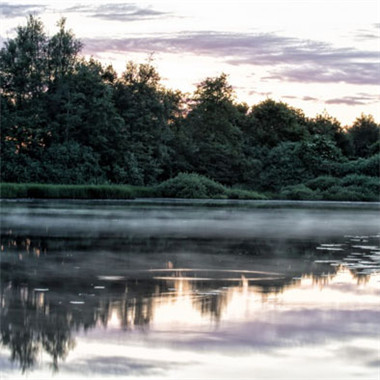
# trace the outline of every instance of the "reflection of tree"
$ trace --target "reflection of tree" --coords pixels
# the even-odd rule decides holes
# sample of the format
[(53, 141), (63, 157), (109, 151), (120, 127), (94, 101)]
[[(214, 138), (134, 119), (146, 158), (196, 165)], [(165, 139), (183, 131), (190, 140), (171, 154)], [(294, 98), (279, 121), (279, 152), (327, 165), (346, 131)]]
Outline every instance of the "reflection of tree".
[[(293, 277), (309, 276), (322, 285), (337, 272), (337, 267), (314, 264), (317, 242), (294, 240), (247, 239), (242, 241), (224, 240), (129, 237), (109, 237), (105, 239), (99, 236), (82, 238), (17, 236), (13, 234), (7, 234), (2, 237), (1, 286), (1, 343), (10, 348), (12, 360), (19, 363), (22, 371), (32, 368), (42, 350), (51, 356), (53, 369), (57, 370), (59, 361), (64, 359), (75, 344), (73, 333), (81, 329), (90, 329), (98, 325), (108, 326), (112, 313), (117, 313), (121, 328), (127, 330), (133, 327), (146, 328), (154, 317), (157, 298), (175, 299), (180, 293), (168, 290), (176, 287), (176, 281), (153, 279), (151, 273), (145, 272), (141, 268), (165, 268), (168, 261), (173, 268), (173, 277), (176, 268), (213, 268), (246, 269), (247, 262), (257, 271), (276, 271), (284, 274), (280, 279), (256, 281), (254, 285), (263, 295), (281, 292), (287, 287), (296, 285)], [(236, 282), (223, 281), (224, 273), (210, 281), (189, 281), (187, 292), (196, 296), (191, 298), (192, 305), (200, 314), (219, 321), (229, 302), (228, 292), (217, 290), (243, 285)], [(95, 289), (93, 284), (100, 284), (97, 276), (106, 270), (109, 275), (123, 275), (122, 279), (107, 282), (105, 288)], [(181, 276), (203, 277), (205, 273), (197, 273), (193, 271)], [(48, 292), (34, 291), (35, 288), (47, 288)], [(330, 258), (331, 254), (326, 252), (326, 257)], [(338, 258), (344, 257), (344, 251)]]
[(68, 353), (74, 346), (74, 341), (71, 335), (71, 323), (67, 313), (62, 313), (61, 310), (49, 310), (49, 305), (36, 303), (31, 297), (25, 302), (19, 295), (21, 290), (16, 288), (5, 291), (2, 295), (2, 302), (6, 304), (1, 310), (1, 339), (2, 343), (11, 348), (11, 360), (20, 363), (22, 371), (32, 367), (35, 363), (38, 354), (42, 349), (49, 353), (53, 360), (53, 370), (58, 370), (58, 360), (65, 358)]

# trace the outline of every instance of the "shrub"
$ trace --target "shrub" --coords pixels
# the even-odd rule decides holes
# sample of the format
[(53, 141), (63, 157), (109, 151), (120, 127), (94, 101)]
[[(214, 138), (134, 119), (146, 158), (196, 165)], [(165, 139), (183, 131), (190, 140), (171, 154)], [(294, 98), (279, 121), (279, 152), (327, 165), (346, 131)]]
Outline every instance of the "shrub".
[(345, 201), (378, 201), (378, 195), (375, 194), (369, 191), (363, 191), (362, 187), (354, 186), (347, 187), (339, 186), (334, 186), (322, 192), (322, 196), (324, 200)]
[(305, 183), (305, 185), (309, 188), (313, 190), (325, 190), (333, 186), (341, 184), (340, 183), (340, 179), (330, 176), (320, 176), (318, 177), (310, 180)]
[(254, 191), (238, 189), (227, 189), (227, 197), (230, 199), (241, 199), (262, 200), (266, 200), (268, 199), (265, 195), (258, 193)]
[(362, 175), (354, 174), (350, 174), (352, 175), (348, 175), (341, 179), (341, 182), (342, 186), (346, 187), (351, 186), (355, 186), (361, 188), (362, 191), (368, 192), (368, 191), (373, 193), (378, 194), (380, 193), (380, 179), (377, 177), (373, 177)]
[(193, 173), (180, 173), (175, 177), (163, 182), (156, 187), (156, 193), (158, 196), (174, 198), (188, 198), (192, 199), (201, 198), (226, 198), (225, 194), (226, 190), (224, 186), (203, 176)]
[(0, 197), (3, 198), (27, 198), (27, 191), (25, 185), (21, 184), (6, 183), (2, 183), (1, 185), (0, 183)]
[(280, 192), (280, 197), (284, 199), (295, 200), (313, 200), (320, 199), (319, 193), (314, 191), (303, 184), (299, 184), (297, 185), (293, 185), (287, 186), (282, 188)]
[(177, 176), (162, 183), (156, 187), (156, 196), (176, 198), (182, 198), (195, 199), (199, 198), (203, 199), (207, 198), (220, 199), (267, 199), (265, 196), (253, 191), (237, 189), (231, 189), (226, 187), (221, 184), (210, 179), (204, 176), (193, 173), (179, 173)]
[(357, 174), (369, 176), (374, 177), (380, 177), (380, 154), (376, 154), (368, 158), (360, 158), (356, 160), (342, 163), (334, 163), (331, 168), (333, 174), (338, 177), (343, 177), (349, 174)]
[(25, 198), (72, 199), (130, 199), (134, 197), (136, 193), (141, 193), (141, 189), (130, 186), (102, 185), (64, 185), (26, 184), (2, 183), (0, 187), (1, 198)]

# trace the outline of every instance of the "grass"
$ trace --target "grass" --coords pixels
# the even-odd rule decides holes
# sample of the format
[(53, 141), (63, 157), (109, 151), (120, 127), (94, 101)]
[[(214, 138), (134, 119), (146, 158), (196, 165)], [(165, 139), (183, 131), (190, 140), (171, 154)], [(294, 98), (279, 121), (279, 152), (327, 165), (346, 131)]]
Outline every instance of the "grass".
[(380, 187), (379, 178), (362, 175), (351, 174), (341, 178), (329, 176), (322, 176), (300, 184), (283, 187), (279, 193), (266, 195), (253, 191), (227, 187), (204, 176), (193, 173), (180, 173), (175, 177), (165, 181), (155, 187), (148, 187), (125, 185), (72, 185), (0, 183), (0, 198), (34, 198), (57, 199), (123, 199), (148, 198), (218, 199), (236, 199), (259, 200), (275, 199), (296, 200), (319, 200), (342, 201), (380, 201)]
[(152, 188), (123, 185), (68, 185), (46, 184), (28, 184), (2, 183), (0, 186), (0, 198), (35, 198), (58, 199), (132, 199), (138, 197), (144, 197), (151, 196), (152, 192)]
[(263, 195), (253, 191), (229, 188), (198, 174), (185, 174), (183, 173), (154, 187), (147, 187), (124, 185), (68, 185), (46, 184), (28, 184), (6, 183), (0, 184), (0, 198), (33, 198), (56, 199), (125, 199), (144, 198), (148, 197), (159, 198), (210, 199), (256, 199), (263, 200), (268, 198)]

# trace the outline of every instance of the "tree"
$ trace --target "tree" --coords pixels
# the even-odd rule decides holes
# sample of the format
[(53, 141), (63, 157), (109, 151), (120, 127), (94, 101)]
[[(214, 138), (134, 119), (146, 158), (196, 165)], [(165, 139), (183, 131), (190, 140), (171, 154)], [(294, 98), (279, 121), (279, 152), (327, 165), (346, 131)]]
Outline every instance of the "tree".
[(180, 99), (179, 95), (164, 89), (160, 84), (160, 78), (155, 68), (149, 63), (137, 65), (131, 62), (127, 66), (125, 71), (115, 85), (115, 101), (116, 107), (126, 126), (128, 133), (128, 149), (136, 165), (136, 175), (132, 183), (137, 184), (154, 184), (165, 178), (164, 171), (169, 165), (171, 154), (169, 144), (173, 137), (173, 132), (170, 125), (174, 123), (178, 110)]
[(190, 132), (195, 154), (190, 159), (192, 165), (198, 173), (205, 175), (219, 182), (226, 184), (231, 184), (239, 180), (242, 150), (242, 135), (239, 125), (242, 116), (243, 108), (238, 106), (234, 103), (234, 93), (232, 87), (227, 83), (227, 75), (223, 74), (214, 78), (208, 78), (199, 84), (193, 98), (189, 113), (186, 119), (185, 125)]
[(268, 99), (253, 107), (248, 117), (248, 122), (245, 128), (245, 132), (258, 144), (273, 147), (282, 142), (291, 141), (295, 142), (303, 140), (308, 137), (308, 130), (307, 132), (305, 117), (301, 110), (296, 109), (289, 107), (286, 103), (276, 102), (272, 99)]
[(17, 36), (13, 39), (6, 41), (4, 46), (0, 52), (0, 66), (1, 84), (4, 96), (11, 98), (14, 104), (20, 107), (45, 93), (48, 79), (47, 54), (47, 38), (43, 29), (43, 25), (41, 21), (33, 16), (29, 16), (26, 26), (21, 26), (17, 28)]
[(353, 147), (350, 139), (347, 133), (341, 126), (340, 122), (336, 119), (326, 113), (322, 113), (324, 114), (318, 115), (314, 118), (308, 119), (307, 123), (309, 131), (312, 136), (319, 136), (330, 139), (338, 148), (340, 148), (344, 155), (348, 157), (353, 154)]
[(372, 115), (362, 115), (356, 119), (351, 128), (348, 129), (348, 133), (352, 140), (353, 145), (354, 149), (354, 153), (356, 157), (361, 157), (365, 158), (379, 152), (380, 130), (380, 125), (375, 122)]

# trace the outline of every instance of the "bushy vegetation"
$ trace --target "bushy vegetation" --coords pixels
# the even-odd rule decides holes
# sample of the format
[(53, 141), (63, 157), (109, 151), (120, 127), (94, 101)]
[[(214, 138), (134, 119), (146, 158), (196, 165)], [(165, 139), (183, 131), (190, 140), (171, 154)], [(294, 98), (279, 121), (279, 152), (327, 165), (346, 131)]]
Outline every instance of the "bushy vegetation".
[(149, 196), (153, 194), (153, 189), (124, 185), (67, 185), (45, 184), (28, 184), (2, 183), (0, 186), (0, 196), (3, 198), (37, 198), (60, 199), (130, 199), (138, 197)]
[(223, 185), (204, 176), (194, 173), (180, 173), (174, 178), (165, 181), (156, 187), (155, 194), (160, 197), (178, 198), (203, 199), (209, 198), (214, 199), (266, 199), (265, 195), (258, 194), (257, 192), (237, 189), (231, 189)]
[(308, 181), (304, 184), (300, 184), (292, 186), (287, 186), (281, 189), (280, 195), (282, 198), (298, 200), (301, 199), (317, 200), (346, 201), (380, 201), (380, 183), (379, 178), (362, 175), (352, 174), (341, 178), (329, 176), (321, 176)]
[(280, 197), (283, 199), (296, 200), (316, 200), (321, 198), (318, 192), (316, 192), (312, 190), (303, 184), (298, 184), (300, 185), (290, 185), (282, 188), (280, 193)]
[[(225, 74), (202, 81), (191, 96), (186, 96), (180, 92), (166, 89), (161, 83), (159, 74), (150, 63), (138, 64), (129, 61), (124, 72), (119, 77), (111, 66), (105, 67), (93, 59), (87, 60), (80, 56), (82, 45), (66, 27), (63, 18), (58, 24), (58, 32), (50, 38), (46, 35), (41, 21), (30, 16), (26, 25), (18, 28), (16, 37), (5, 42), (0, 52), (1, 111), (0, 165), (1, 181), (5, 183), (38, 183), (48, 185), (43, 188), (36, 185), (20, 186), (3, 184), (3, 197), (12, 194), (29, 196), (90, 197), (128, 197), (128, 187), (111, 189), (109, 185), (127, 185), (148, 187), (144, 194), (190, 198), (260, 198), (259, 193), (269, 193), (288, 199), (377, 200), (379, 195), (380, 139), (380, 127), (370, 115), (360, 115), (350, 128), (343, 128), (337, 120), (325, 113), (309, 119), (302, 111), (286, 104), (269, 99), (252, 106), (236, 101), (234, 92)], [(52, 184), (67, 185), (87, 185), (84, 187), (48, 187)]]

